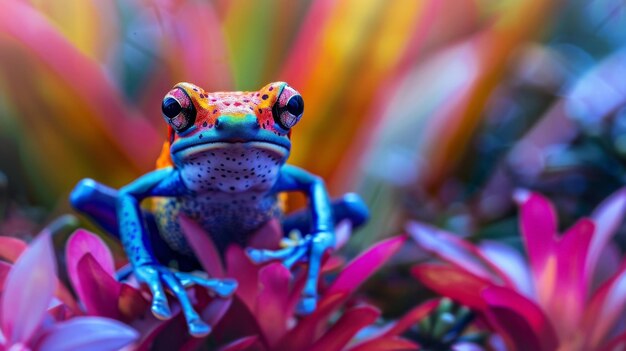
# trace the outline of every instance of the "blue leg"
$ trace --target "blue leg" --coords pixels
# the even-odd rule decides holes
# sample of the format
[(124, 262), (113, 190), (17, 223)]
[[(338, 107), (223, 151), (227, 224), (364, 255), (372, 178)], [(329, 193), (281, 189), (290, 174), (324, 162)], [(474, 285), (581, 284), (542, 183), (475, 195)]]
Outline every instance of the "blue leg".
[(120, 238), (119, 227), (116, 211), (117, 190), (99, 183), (91, 179), (82, 179), (75, 187), (70, 195), (70, 201), (73, 207), (80, 212), (85, 215), (104, 230), (117, 238)]
[[(351, 220), (353, 229), (359, 227), (365, 223), (369, 216), (369, 210), (359, 195), (354, 193), (348, 193), (341, 197), (331, 202), (333, 222), (335, 226), (344, 219)], [(307, 208), (293, 213), (286, 217), (282, 222), (283, 232), (287, 234), (293, 230), (297, 230), (301, 233), (305, 233), (309, 231), (311, 227), (311, 213)]]
[(331, 203), (322, 179), (294, 166), (286, 165), (282, 169), (274, 190), (275, 192), (288, 191), (300, 191), (305, 193), (309, 200), (309, 206), (308, 211), (302, 211), (288, 217), (282, 224), (286, 234), (295, 228), (305, 236), (291, 242), (288, 248), (276, 251), (248, 248), (247, 252), (253, 261), (259, 263), (271, 260), (281, 260), (285, 266), (289, 267), (298, 262), (308, 262), (308, 267), (305, 285), (297, 310), (301, 314), (308, 314), (315, 310), (317, 303), (317, 288), (322, 258), (326, 251), (335, 247), (334, 225), (344, 219), (351, 219), (353, 226), (358, 226), (364, 223), (368, 215), (368, 211), (362, 200), (356, 194), (349, 194), (337, 201)]

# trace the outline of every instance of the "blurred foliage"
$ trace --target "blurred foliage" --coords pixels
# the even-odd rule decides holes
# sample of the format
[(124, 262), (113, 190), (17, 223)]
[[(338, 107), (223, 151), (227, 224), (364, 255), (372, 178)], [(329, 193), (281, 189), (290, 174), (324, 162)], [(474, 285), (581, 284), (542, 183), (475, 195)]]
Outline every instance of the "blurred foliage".
[[(2, 229), (5, 235), (33, 231), (43, 221), (68, 210), (67, 194), (78, 180), (87, 176), (117, 187), (152, 169), (166, 131), (159, 110), (161, 97), (177, 81), (191, 81), (209, 90), (253, 90), (272, 80), (285, 80), (302, 92), (307, 106), (304, 119), (294, 129), (291, 162), (324, 177), (334, 197), (348, 190), (361, 193), (373, 210), (371, 224), (351, 241), (352, 253), (382, 237), (401, 230), (406, 218), (426, 219), (468, 236), (498, 238), (515, 243), (517, 235), (510, 198), (512, 190), (521, 186), (545, 192), (557, 203), (565, 223), (585, 213), (624, 181), (626, 94), (625, 71), (626, 5), (620, 0), (552, 0), (364, 1), (134, 0), (128, 1), (40, 0), (18, 1), (6, 1), (0, 19), (0, 169), (8, 183), (0, 200), (5, 222), (22, 222)], [(304, 204), (296, 197), (293, 207)]]

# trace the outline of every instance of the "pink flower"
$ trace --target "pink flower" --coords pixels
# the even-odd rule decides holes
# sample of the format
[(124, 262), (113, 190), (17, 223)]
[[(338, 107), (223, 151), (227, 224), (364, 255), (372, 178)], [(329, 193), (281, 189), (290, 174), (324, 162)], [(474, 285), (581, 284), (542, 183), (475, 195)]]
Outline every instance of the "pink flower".
[[(420, 246), (436, 255), (448, 264), (425, 263), (414, 267), (413, 273), (424, 284), (441, 295), (447, 296), (482, 313), (489, 325), (502, 336), (511, 350), (610, 350), (626, 346), (626, 334), (620, 326), (623, 321), (622, 314), (626, 305), (626, 261), (619, 267), (610, 264), (611, 248), (608, 244), (622, 220), (626, 207), (626, 189), (622, 189), (603, 202), (590, 218), (582, 218), (563, 234), (558, 236), (555, 211), (550, 202), (539, 194), (521, 191), (515, 197), (520, 207), (520, 227), (528, 258), (528, 262), (514, 249), (502, 244), (487, 242), (474, 245), (454, 235), (420, 223), (411, 223), (407, 229)], [(608, 269), (609, 279), (601, 279)]]
[[(66, 259), (69, 278), (85, 310), (77, 312), (93, 316), (108, 317), (130, 325), (139, 332), (140, 338), (136, 346), (138, 350), (154, 349), (156, 344), (163, 344), (165, 348), (176, 349), (187, 347), (198, 342), (186, 332), (178, 329), (186, 329), (184, 319), (178, 305), (173, 305), (173, 318), (164, 321), (155, 318), (151, 312), (149, 302), (151, 298), (148, 291), (140, 288), (136, 282), (119, 282), (114, 275), (116, 271), (112, 254), (103, 241), (96, 235), (85, 230), (79, 229), (69, 239), (66, 248)], [(194, 306), (211, 325), (215, 325), (224, 314), (230, 305), (230, 300), (211, 298), (203, 287), (194, 287), (189, 289), (194, 302)], [(167, 339), (167, 343), (162, 343), (161, 339)]]
[[(252, 262), (240, 246), (231, 246), (225, 254), (224, 263), (207, 233), (192, 221), (181, 216), (180, 221), (189, 242), (206, 270), (211, 276), (236, 278), (239, 285), (229, 310), (206, 341), (211, 345), (225, 345), (220, 350), (332, 350), (402, 350), (414, 349), (416, 345), (397, 337), (404, 327), (372, 339), (362, 346), (352, 344), (357, 333), (377, 320), (380, 313), (377, 308), (358, 301), (352, 297), (358, 287), (384, 264), (405, 243), (406, 237), (399, 236), (378, 243), (346, 265), (338, 256), (331, 255), (327, 260), (322, 271), (326, 273), (340, 270), (333, 282), (327, 285), (322, 278), (319, 289), (320, 297), (317, 309), (310, 315), (302, 317), (295, 316), (295, 308), (304, 284), (304, 270), (292, 273), (279, 262), (257, 265)], [(281, 234), (277, 222), (271, 222), (251, 239), (256, 247), (270, 248), (276, 246)], [(337, 229), (338, 242), (344, 242), (350, 234), (350, 225), (343, 223)]]
[(25, 251), (23, 243), (14, 239), (2, 238), (0, 244), (3, 244), (2, 257), (11, 260), (9, 256), (19, 257), (13, 267), (5, 262), (0, 263), (0, 283), (3, 287), (0, 299), (0, 350), (117, 350), (137, 340), (137, 333), (132, 329), (116, 321), (104, 318), (90, 317), (77, 317), (70, 320), (57, 323), (54, 317), (55, 308), (49, 308), (60, 304), (54, 299), (55, 291), (66, 291), (57, 288), (56, 264), (49, 234), (43, 232)]

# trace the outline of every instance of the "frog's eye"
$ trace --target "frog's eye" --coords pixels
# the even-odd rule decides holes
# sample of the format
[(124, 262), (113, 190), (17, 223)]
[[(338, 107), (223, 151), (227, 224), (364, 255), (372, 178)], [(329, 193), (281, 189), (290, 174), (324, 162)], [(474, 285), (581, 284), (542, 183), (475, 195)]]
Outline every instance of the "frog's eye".
[(275, 121), (284, 129), (290, 129), (301, 119), (304, 109), (304, 102), (302, 97), (299, 93), (289, 86), (285, 86), (273, 109), (274, 117)]
[(187, 94), (181, 88), (176, 88), (168, 93), (163, 100), (162, 105), (162, 112), (165, 119), (174, 129), (175, 131), (179, 132), (183, 131), (192, 126), (195, 121), (196, 113), (194, 106)]

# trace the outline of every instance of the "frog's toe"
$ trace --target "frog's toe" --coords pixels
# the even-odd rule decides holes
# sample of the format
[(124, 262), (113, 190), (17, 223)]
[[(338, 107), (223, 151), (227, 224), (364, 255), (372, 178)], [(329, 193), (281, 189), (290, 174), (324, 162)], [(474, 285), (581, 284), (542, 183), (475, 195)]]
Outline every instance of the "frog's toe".
[(210, 326), (199, 318), (195, 319), (193, 319), (189, 321), (188, 322), (189, 334), (195, 337), (203, 337), (209, 334), (212, 330)]
[(167, 303), (159, 300), (155, 300), (152, 304), (151, 309), (152, 312), (155, 317), (162, 320), (166, 320), (170, 318), (171, 318), (171, 311)]
[(299, 315), (308, 315), (312, 313), (316, 308), (317, 304), (317, 296), (303, 296), (296, 307), (296, 313)]
[(251, 260), (255, 263), (262, 263), (267, 261), (268, 259), (265, 250), (256, 249), (252, 248), (246, 248), (246, 253)]
[(224, 298), (229, 297), (234, 294), (238, 286), (238, 284), (236, 280), (232, 279), (221, 279), (212, 289), (217, 295)]

